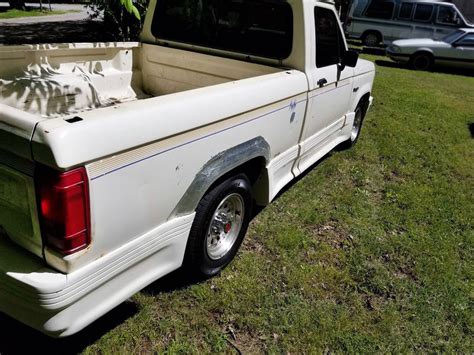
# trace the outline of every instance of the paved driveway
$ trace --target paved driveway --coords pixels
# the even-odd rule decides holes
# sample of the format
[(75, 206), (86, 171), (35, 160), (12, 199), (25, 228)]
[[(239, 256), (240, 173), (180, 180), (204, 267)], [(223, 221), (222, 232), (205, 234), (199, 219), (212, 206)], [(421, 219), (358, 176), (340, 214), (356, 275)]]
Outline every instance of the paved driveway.
[[(86, 6), (78, 4), (51, 4), (52, 10), (67, 11), (76, 11), (60, 15), (53, 15), (39, 16), (18, 18), (8, 19), (0, 19), (0, 25), (7, 24), (21, 24), (44, 23), (48, 22), (69, 21), (84, 21), (89, 19), (89, 17)], [(34, 7), (39, 8), (39, 3), (27, 3), (26, 5), (29, 7)], [(9, 6), (7, 2), (0, 2), (0, 8)], [(47, 2), (43, 7), (48, 7)]]
[[(52, 4), (52, 10), (74, 10), (78, 12), (67, 13), (62, 15), (40, 16), (0, 20), (0, 45), (30, 44), (47, 43), (80, 42), (103, 42), (112, 41), (113, 37), (106, 29), (101, 21), (91, 21), (87, 12), (86, 6), (74, 4)], [(0, 7), (8, 7), (8, 3), (4, 2), (0, 2)], [(38, 7), (38, 3), (32, 4), (27, 2), (27, 6), (34, 7)]]

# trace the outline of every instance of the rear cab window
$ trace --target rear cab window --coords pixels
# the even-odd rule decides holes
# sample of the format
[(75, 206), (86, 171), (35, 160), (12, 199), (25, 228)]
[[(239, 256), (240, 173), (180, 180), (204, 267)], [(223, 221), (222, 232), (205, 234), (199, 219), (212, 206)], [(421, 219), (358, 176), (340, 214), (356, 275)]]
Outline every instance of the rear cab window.
[(386, 1), (372, 0), (372, 1), (367, 8), (365, 12), (365, 16), (370, 18), (383, 19), (392, 19), (395, 4), (391, 1)]
[(423, 22), (428, 22), (431, 20), (433, 11), (433, 5), (427, 4), (417, 4), (416, 7), (414, 17), (413, 19), (416, 21)]
[(233, 0), (221, 1), (213, 0), (200, 2), (184, 0), (159, 0), (157, 4), (152, 25), (152, 32), (154, 36), (161, 40), (178, 42), (205, 47), (276, 59), (285, 59), (291, 54), (293, 37), (293, 15), (291, 7), (288, 3), (276, 0)]

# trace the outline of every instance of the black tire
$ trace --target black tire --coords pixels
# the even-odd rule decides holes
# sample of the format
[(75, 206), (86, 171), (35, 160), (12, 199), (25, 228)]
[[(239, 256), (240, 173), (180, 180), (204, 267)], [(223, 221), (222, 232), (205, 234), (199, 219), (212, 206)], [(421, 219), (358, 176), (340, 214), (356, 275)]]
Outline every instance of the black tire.
[[(252, 201), (251, 186), (249, 181), (245, 174), (240, 174), (226, 180), (209, 190), (199, 203), (196, 209), (196, 215), (190, 233), (185, 253), (184, 266), (193, 274), (198, 277), (208, 278), (219, 274), (234, 258), (241, 244), (246, 233), (251, 218), (252, 210)], [(211, 233), (211, 222), (215, 223), (215, 215), (216, 211), (229, 197), (239, 199), (243, 203), (240, 230), (235, 233), (235, 238), (229, 250), (223, 255), (217, 258), (212, 258), (209, 253), (208, 240), (208, 233)]]
[(382, 38), (380, 34), (376, 32), (372, 31), (368, 32), (366, 32), (362, 37), (362, 42), (364, 46), (369, 47), (375, 47), (379, 45), (382, 40)]
[(368, 105), (368, 101), (360, 102), (355, 111), (355, 116), (352, 129), (351, 130), (351, 137), (347, 140), (343, 142), (338, 146), (339, 150), (344, 150), (352, 148), (357, 142), (360, 136), (362, 128), (364, 118), (367, 111)]
[(411, 56), (409, 65), (415, 70), (426, 71), (431, 69), (433, 65), (434, 61), (433, 57), (430, 53), (426, 52), (420, 52), (413, 54), (412, 57)]

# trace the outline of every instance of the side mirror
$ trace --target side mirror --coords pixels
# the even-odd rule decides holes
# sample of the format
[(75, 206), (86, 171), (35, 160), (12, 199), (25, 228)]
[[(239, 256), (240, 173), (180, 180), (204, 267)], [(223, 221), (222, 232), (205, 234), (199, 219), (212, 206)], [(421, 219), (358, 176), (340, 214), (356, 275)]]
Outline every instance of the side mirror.
[(345, 52), (342, 59), (342, 66), (346, 67), (345, 66), (353, 68), (357, 65), (357, 62), (359, 57), (359, 53), (357, 51), (351, 50), (349, 50)]

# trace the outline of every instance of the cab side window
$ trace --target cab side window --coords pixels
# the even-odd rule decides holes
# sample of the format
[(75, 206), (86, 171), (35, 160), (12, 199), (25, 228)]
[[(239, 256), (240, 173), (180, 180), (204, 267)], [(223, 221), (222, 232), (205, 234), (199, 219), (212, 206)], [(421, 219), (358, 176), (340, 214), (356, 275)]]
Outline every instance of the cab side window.
[(365, 13), (366, 17), (382, 19), (391, 19), (393, 14), (394, 8), (394, 3), (390, 1), (385, 1), (373, 0), (368, 7)]
[(339, 64), (342, 54), (345, 49), (344, 43), (341, 37), (338, 20), (332, 10), (320, 7), (315, 7), (314, 12), (315, 20), (316, 42), (316, 66), (320, 68), (332, 65)]
[(458, 24), (458, 18), (457, 13), (452, 7), (446, 6), (439, 6), (438, 13), (436, 21), (437, 23), (449, 25), (454, 25)]
[(402, 3), (401, 7), (400, 8), (398, 18), (401, 19), (408, 20), (411, 18), (414, 6), (414, 4), (412, 3)]
[(417, 4), (414, 16), (414, 20), (416, 21), (423, 22), (428, 22), (431, 20), (433, 9), (433, 5), (425, 4)]

